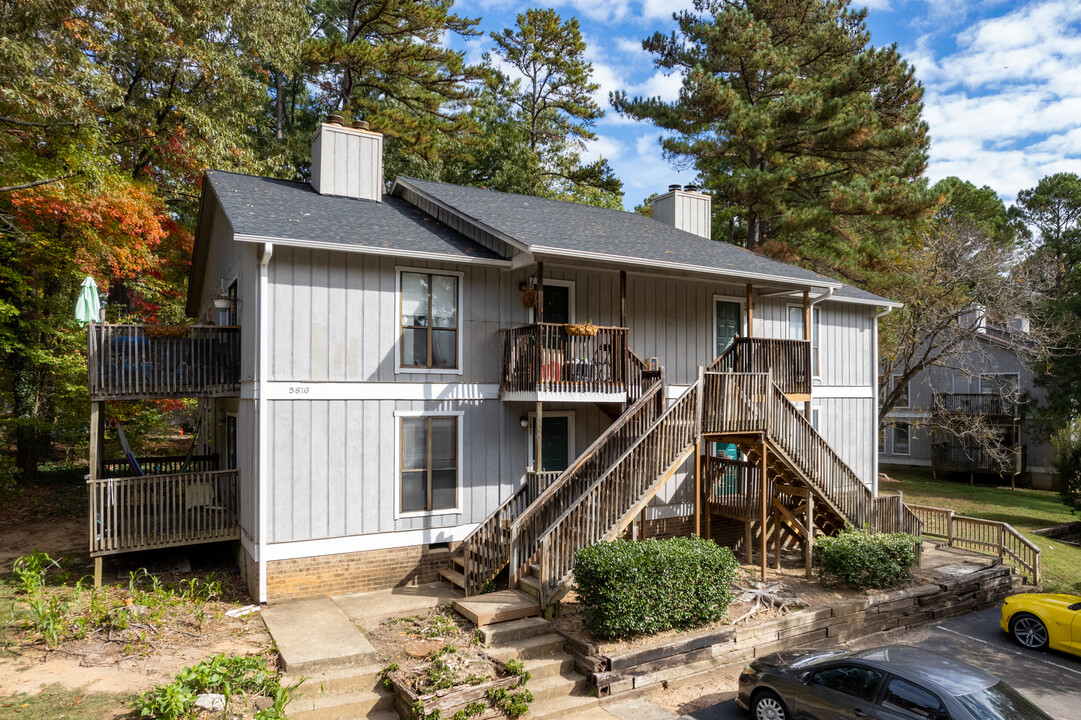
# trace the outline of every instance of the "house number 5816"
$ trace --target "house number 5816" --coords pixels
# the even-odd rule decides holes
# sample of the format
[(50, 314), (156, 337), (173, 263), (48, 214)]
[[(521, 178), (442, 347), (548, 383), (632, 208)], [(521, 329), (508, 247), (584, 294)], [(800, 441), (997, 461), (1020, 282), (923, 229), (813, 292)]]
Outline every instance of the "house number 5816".
[(300, 395), (309, 394), (311, 389), (309, 386), (291, 386), (289, 389), (289, 394), (293, 394)]

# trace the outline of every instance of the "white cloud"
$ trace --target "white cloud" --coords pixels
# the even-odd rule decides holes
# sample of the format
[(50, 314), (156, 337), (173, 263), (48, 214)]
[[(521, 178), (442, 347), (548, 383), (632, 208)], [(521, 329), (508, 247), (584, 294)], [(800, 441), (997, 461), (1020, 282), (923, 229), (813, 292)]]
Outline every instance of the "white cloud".
[(610, 163), (619, 159), (623, 156), (625, 149), (624, 144), (616, 139), (599, 133), (594, 141), (587, 141), (585, 149), (581, 154), (582, 159), (587, 162), (592, 162), (602, 157), (607, 159)]

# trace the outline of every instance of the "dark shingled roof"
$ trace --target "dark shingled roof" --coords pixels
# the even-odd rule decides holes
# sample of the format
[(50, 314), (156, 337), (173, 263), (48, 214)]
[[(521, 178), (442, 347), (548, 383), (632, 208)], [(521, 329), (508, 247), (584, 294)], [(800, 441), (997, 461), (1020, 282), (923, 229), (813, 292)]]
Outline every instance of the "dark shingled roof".
[(525, 245), (532, 251), (551, 249), (580, 253), (594, 253), (655, 263), (669, 263), (731, 271), (740, 274), (789, 279), (800, 284), (820, 283), (824, 286), (838, 286), (841, 282), (805, 269), (770, 259), (731, 244), (709, 240), (635, 213), (608, 209), (555, 200), (404, 177), (400, 181), (442, 203)]
[(308, 184), (219, 171), (207, 171), (207, 178), (236, 234), (314, 243), (491, 259), (502, 259), (499, 255), (441, 223), (400, 198), (385, 196), (383, 202), (321, 195)]

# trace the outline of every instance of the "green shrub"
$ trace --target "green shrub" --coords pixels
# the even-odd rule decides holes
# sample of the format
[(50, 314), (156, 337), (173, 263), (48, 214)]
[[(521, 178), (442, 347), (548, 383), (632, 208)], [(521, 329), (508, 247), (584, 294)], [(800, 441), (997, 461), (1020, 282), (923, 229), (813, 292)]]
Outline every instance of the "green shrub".
[(821, 564), (823, 574), (837, 579), (844, 583), (859, 589), (892, 587), (907, 582), (911, 567), (917, 563), (916, 546), (921, 543), (921, 538), (905, 533), (875, 533), (847, 528), (836, 536), (818, 538), (815, 543), (815, 552)]
[(666, 540), (622, 541), (595, 544), (577, 552), (574, 567), (575, 589), (582, 606), (582, 619), (585, 627), (595, 638), (606, 639), (653, 633), (672, 628), (690, 628), (722, 618), (733, 596), (731, 585), (735, 581), (738, 564), (731, 551), (711, 541), (690, 537)]
[(1074, 418), (1064, 427), (1054, 433), (1050, 439), (1055, 452), (1054, 467), (1061, 480), (1061, 494), (1064, 504), (1076, 510), (1081, 510), (1081, 418)]

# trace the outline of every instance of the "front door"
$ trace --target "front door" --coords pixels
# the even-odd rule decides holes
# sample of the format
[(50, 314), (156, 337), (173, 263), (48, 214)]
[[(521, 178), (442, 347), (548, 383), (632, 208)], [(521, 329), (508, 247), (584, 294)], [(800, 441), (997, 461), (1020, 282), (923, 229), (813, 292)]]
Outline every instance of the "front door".
[(571, 287), (566, 285), (554, 285), (544, 284), (543, 289), (543, 322), (548, 323), (564, 324), (573, 322), (571, 304)]
[(740, 333), (741, 327), (741, 303), (718, 300), (715, 303), (715, 356), (718, 356), (726, 350)]
[[(541, 452), (542, 452), (541, 472), (561, 472), (569, 466), (571, 451), (571, 430), (572, 424), (570, 415), (544, 415), (542, 422)], [(533, 429), (534, 417), (530, 421), (529, 454), (530, 465), (535, 467), (534, 458), (534, 451), (535, 447)]]

